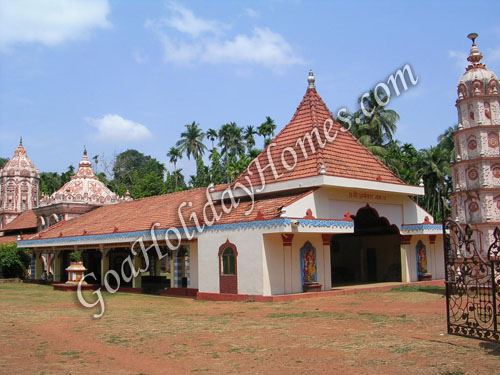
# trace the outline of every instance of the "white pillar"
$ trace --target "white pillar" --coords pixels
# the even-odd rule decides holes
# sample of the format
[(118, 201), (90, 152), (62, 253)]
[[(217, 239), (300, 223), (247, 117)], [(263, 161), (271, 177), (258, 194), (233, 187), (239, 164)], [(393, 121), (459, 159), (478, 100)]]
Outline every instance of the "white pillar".
[(409, 266), (410, 268), (411, 258), (410, 252), (411, 234), (406, 236), (401, 236), (400, 248), (401, 254), (401, 278), (402, 282), (406, 283), (411, 281), (410, 271)]
[(290, 233), (282, 234), (283, 248), (283, 255), (284, 289), (284, 293), (288, 294), (292, 293), (292, 245), (294, 234)]
[(323, 271), (322, 290), (332, 290), (331, 265), (331, 252), (330, 254), (332, 234), (322, 234), (323, 252), (323, 267), (324, 267)]

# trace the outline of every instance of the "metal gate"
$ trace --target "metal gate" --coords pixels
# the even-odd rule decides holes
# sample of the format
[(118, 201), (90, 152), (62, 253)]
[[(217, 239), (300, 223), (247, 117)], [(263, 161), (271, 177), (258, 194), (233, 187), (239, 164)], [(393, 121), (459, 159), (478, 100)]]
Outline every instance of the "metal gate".
[(446, 290), (447, 326), (449, 334), (464, 336), (490, 341), (500, 342), (499, 322), (500, 318), (500, 230), (497, 226), (494, 232), (494, 240), (485, 252), (477, 248), (474, 230), (468, 225), (462, 225), (448, 219), (444, 224), (444, 241), (446, 276)]

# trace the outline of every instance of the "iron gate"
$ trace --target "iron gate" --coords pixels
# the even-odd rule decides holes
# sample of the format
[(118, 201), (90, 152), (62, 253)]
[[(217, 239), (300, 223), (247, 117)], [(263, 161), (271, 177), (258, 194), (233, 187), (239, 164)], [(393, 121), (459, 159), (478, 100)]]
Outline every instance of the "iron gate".
[(487, 251), (483, 252), (475, 246), (477, 242), (474, 237), (474, 230), (468, 225), (462, 225), (448, 219), (444, 225), (444, 240), (446, 279), (447, 326), (449, 334), (465, 336), (489, 341), (500, 342), (499, 322), (500, 318), (500, 230), (497, 226), (494, 232), (494, 241), (489, 246)]

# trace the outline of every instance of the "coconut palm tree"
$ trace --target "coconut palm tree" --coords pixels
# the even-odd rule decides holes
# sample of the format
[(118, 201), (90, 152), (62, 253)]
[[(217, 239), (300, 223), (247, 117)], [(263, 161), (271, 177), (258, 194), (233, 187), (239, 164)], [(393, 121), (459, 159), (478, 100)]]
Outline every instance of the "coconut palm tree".
[(203, 131), (199, 128), (199, 124), (193, 121), (193, 123), (185, 125), (186, 130), (181, 133), (181, 138), (176, 144), (182, 154), (186, 153), (188, 159), (191, 159), (191, 155), (197, 161), (198, 156), (202, 156), (207, 148), (203, 143), (204, 135)]
[(236, 122), (232, 122), (223, 125), (219, 131), (219, 145), (221, 148), (221, 154), (223, 155), (226, 162), (229, 155), (239, 155), (244, 153), (245, 149), (245, 144), (243, 140), (243, 129), (237, 126)]
[(277, 126), (276, 125), (274, 121), (270, 116), (266, 116), (266, 121), (261, 124), (258, 128), (258, 134), (264, 137), (265, 138), (265, 142), (267, 142), (273, 137)]
[(211, 128), (207, 131), (206, 135), (207, 139), (209, 139), (212, 143), (212, 150), (214, 147), (214, 142), (218, 137), (218, 135), (217, 130)]
[(182, 158), (182, 154), (179, 149), (173, 146), (172, 146), (168, 152), (167, 155), (171, 164), (172, 162), (174, 166), (174, 173), (175, 187), (177, 190), (178, 185), (177, 176), (176, 170), (177, 172), (177, 167), (176, 165), (178, 161)]

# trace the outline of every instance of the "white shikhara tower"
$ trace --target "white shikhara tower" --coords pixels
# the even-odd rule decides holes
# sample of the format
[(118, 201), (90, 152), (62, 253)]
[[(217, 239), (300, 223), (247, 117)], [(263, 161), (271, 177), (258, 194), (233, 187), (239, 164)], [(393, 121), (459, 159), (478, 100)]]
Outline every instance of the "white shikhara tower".
[(499, 82), (497, 76), (481, 62), (482, 55), (475, 43), (478, 34), (469, 34), (469, 38), (474, 42), (467, 59), (471, 64), (466, 67), (466, 71), (458, 83), (458, 99), (456, 103), (458, 111), (458, 130), (454, 136), (455, 144), (456, 162), (452, 167), (452, 174), (454, 189), (451, 199), (453, 219), (462, 224), (469, 224), (477, 231), (478, 235), (475, 242), (484, 254), (493, 240), (493, 231), (496, 226), (500, 226), (500, 151), (499, 144), (500, 122), (500, 103)]

